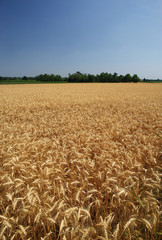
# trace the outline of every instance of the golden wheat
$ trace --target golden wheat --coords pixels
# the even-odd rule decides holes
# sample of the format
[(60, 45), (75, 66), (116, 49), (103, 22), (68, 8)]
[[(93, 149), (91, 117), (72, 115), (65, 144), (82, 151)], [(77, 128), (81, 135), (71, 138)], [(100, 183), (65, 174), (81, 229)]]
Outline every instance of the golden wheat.
[(162, 88), (162, 84), (124, 84), (75, 84), (9, 85), (0, 87), (0, 230), (0, 239), (24, 240), (59, 239), (66, 240), (107, 239), (111, 240), (128, 239), (143, 239), (156, 240), (160, 239), (160, 220), (161, 208), (160, 201), (161, 193), (160, 136), (161, 132), (160, 111), (160, 105)]

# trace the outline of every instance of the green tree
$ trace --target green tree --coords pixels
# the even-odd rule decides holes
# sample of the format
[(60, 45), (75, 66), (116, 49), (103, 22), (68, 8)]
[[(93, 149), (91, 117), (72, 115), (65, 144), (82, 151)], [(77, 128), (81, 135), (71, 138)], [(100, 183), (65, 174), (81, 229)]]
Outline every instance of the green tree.
[(140, 81), (140, 79), (137, 74), (134, 74), (132, 78), (132, 82), (136, 82), (135, 83)]
[(89, 83), (90, 82), (95, 82), (96, 81), (96, 77), (94, 75), (90, 74), (88, 74), (87, 78)]
[(132, 78), (130, 74), (126, 74), (123, 79), (123, 82), (131, 82), (132, 80)]
[(123, 81), (124, 77), (123, 74), (122, 76), (121, 74), (118, 78), (119, 83), (120, 82), (125, 82)]
[(55, 83), (56, 82), (63, 81), (62, 77), (59, 75), (55, 75), (54, 78)]
[(118, 82), (119, 81), (118, 76), (119, 75), (115, 72), (113, 75), (113, 82)]
[(99, 77), (101, 83), (102, 82), (107, 82), (108, 80), (108, 73), (106, 73), (102, 72)]
[(22, 80), (27, 80), (29, 78), (25, 76), (24, 77), (23, 75)]
[(68, 81), (71, 82), (75, 82), (73, 83), (77, 82), (81, 82), (79, 83), (84, 82), (88, 82), (88, 76), (85, 74), (83, 74), (78, 71), (79, 72), (77, 72), (73, 74), (69, 74), (69, 75)]

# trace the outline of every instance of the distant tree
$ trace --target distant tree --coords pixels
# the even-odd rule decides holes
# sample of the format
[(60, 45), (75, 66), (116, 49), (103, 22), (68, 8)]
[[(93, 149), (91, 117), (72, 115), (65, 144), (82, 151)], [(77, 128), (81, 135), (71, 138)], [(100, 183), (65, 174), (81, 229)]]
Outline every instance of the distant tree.
[(109, 83), (114, 82), (114, 78), (112, 74), (110, 73), (108, 73), (107, 78), (107, 82), (111, 82)]
[(59, 82), (59, 81), (63, 81), (62, 77), (59, 75), (55, 75), (54, 77), (54, 81)]
[(115, 73), (113, 75), (113, 82), (118, 82), (118, 75), (119, 74)]
[(35, 77), (36, 80), (42, 82), (40, 81), (44, 81), (44, 76), (41, 74)]
[(53, 82), (54, 80), (55, 82), (55, 76), (56, 75), (53, 74), (49, 75), (49, 81)]
[(100, 83), (101, 82), (107, 82), (108, 80), (108, 73), (106, 73), (102, 72), (99, 76)]
[(43, 81), (47, 82), (50, 81), (50, 76), (48, 74), (44, 74), (43, 77)]
[(54, 79), (54, 75), (53, 74), (51, 75), (45, 74), (41, 74), (37, 76), (36, 75), (36, 80), (42, 82), (52, 82)]
[(122, 76), (121, 74), (118, 78), (119, 83), (120, 82), (125, 82), (123, 81), (124, 77), (123, 74)]
[(140, 81), (140, 79), (137, 74), (134, 74), (132, 78), (132, 82), (135, 82), (136, 83)]
[(132, 78), (130, 74), (126, 74), (123, 79), (123, 82), (131, 82)]
[[(79, 71), (75, 72), (77, 73), (70, 74), (66, 77), (63, 78), (59, 75), (50, 74), (44, 73), (46, 74), (41, 74), (35, 77), (31, 77), (23, 76), (22, 78), (18, 77), (4, 77), (0, 76), (0, 81), (16, 81), (21, 82), (21, 80), (35, 80), (41, 82), (59, 82), (63, 81), (70, 82), (78, 82), (82, 83), (87, 82), (139, 82), (140, 80), (140, 78), (136, 75), (138, 74), (134, 74), (133, 77), (129, 74), (127, 74), (124, 76), (120, 75), (119, 77), (117, 73), (115, 73), (112, 75), (111, 73), (103, 72), (99, 74), (95, 75), (91, 74), (84, 74)], [(142, 80), (145, 81), (150, 81), (152, 80), (146, 79)], [(160, 81), (158, 78), (156, 81)]]
[(75, 82), (73, 83), (77, 82), (80, 82), (81, 76), (81, 74), (79, 73), (72, 73), (74, 74), (69, 74), (69, 75), (68, 81), (71, 82)]
[(29, 78), (25, 76), (24, 77), (23, 75), (22, 80), (27, 80)]
[(68, 82), (68, 77), (64, 77), (63, 76), (62, 81), (67, 82)]
[(88, 82), (88, 76), (85, 74), (79, 73), (81, 72), (77, 72), (73, 74), (69, 74), (68, 82), (77, 82), (75, 83), (80, 82), (80, 83), (83, 82)]
[(88, 82), (95, 82), (96, 80), (96, 79), (95, 75), (89, 74), (88, 73), (88, 77), (86, 78), (88, 78)]
[(100, 82), (100, 75), (98, 73), (95, 77), (95, 82)]
[(80, 75), (84, 75), (79, 71), (77, 71), (76, 74)]

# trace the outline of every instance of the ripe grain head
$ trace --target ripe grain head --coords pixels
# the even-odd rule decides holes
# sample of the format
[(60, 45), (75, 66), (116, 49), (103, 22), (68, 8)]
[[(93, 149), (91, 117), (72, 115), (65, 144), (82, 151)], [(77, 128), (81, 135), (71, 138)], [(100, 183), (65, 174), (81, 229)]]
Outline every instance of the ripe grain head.
[(160, 114), (161, 84), (142, 84), (100, 84), (36, 85), (21, 85), (1, 86), (0, 91), (0, 179), (0, 238), (5, 239), (90, 239), (136, 239), (160, 239), (159, 231), (160, 205), (160, 174), (161, 170), (160, 163), (160, 140), (159, 135), (161, 131)]

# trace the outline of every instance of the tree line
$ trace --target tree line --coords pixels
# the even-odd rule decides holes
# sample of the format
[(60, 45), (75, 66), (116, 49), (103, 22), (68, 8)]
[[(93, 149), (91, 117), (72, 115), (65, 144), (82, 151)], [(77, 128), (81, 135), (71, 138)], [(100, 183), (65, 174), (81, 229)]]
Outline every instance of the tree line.
[(140, 79), (137, 74), (134, 74), (132, 77), (130, 74), (122, 75), (118, 75), (117, 73), (111, 74), (112, 73), (103, 72), (100, 74), (95, 75), (91, 74), (84, 74), (78, 71), (76, 73), (70, 74), (69, 73), (68, 77), (61, 77), (60, 75), (48, 74), (41, 74), (35, 77), (29, 77), (25, 76), (21, 77), (0, 77), (0, 82), (45, 82), (61, 82), (78, 83), (95, 82), (99, 82), (103, 83), (106, 82), (110, 83), (125, 82), (133, 82), (135, 83), (140, 81)]

